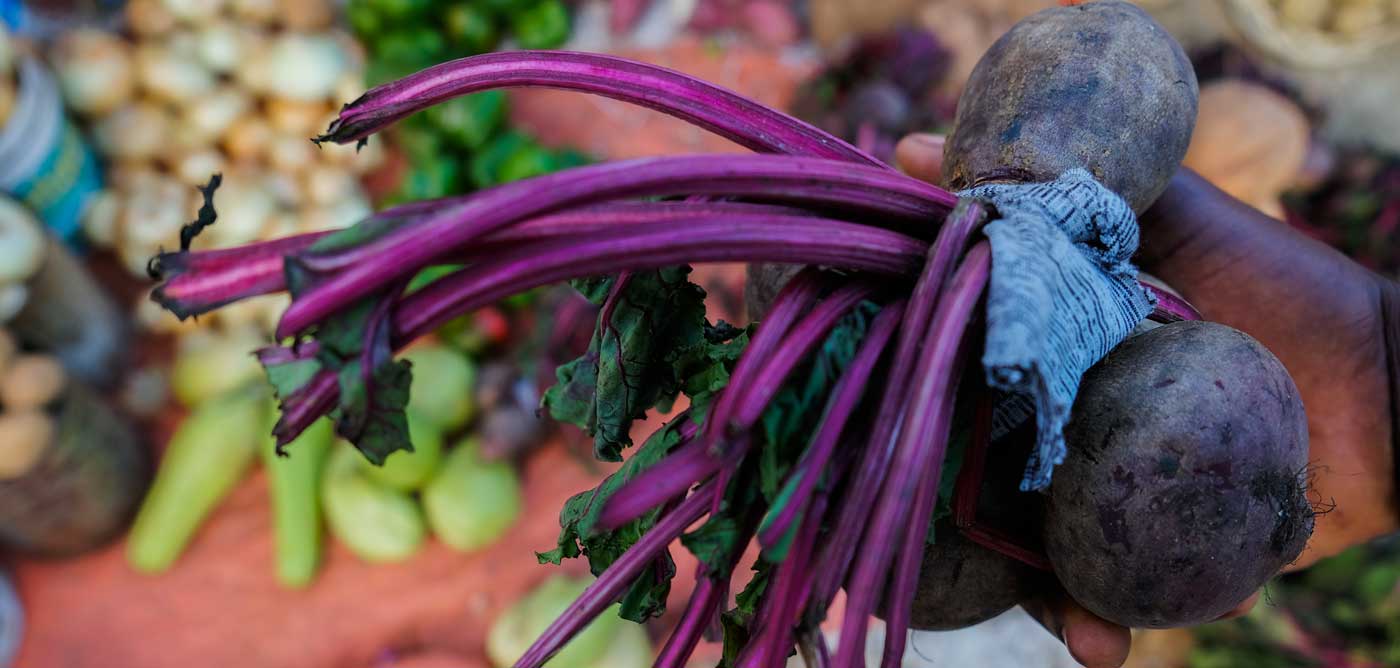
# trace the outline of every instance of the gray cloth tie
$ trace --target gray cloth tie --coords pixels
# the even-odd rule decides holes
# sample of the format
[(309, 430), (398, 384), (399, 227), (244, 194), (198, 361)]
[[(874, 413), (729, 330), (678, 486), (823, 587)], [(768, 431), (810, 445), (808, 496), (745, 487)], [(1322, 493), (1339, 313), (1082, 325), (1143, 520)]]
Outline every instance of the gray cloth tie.
[(983, 363), (988, 385), (1011, 396), (998, 408), (998, 432), (1026, 419), (1033, 408), (1039, 439), (1028, 460), (1021, 490), (1038, 490), (1049, 486), (1053, 468), (1064, 460), (1066, 448), (1063, 432), (1083, 373), (1115, 347), (1151, 312), (1155, 301), (1136, 281), (1137, 269), (1130, 261), (1140, 242), (1136, 217), (1126, 202), (1082, 169), (1072, 169), (1051, 182), (1031, 184), (986, 184), (958, 193), (991, 204), (997, 217), (983, 228), (991, 243), (992, 263), (987, 302), (987, 332)]

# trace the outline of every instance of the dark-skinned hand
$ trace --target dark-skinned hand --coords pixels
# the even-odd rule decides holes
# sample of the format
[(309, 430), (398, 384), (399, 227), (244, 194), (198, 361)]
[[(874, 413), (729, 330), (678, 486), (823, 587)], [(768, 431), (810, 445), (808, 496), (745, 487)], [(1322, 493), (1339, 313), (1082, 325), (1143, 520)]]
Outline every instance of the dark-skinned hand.
[[(1400, 529), (1396, 502), (1392, 402), (1393, 367), (1387, 355), (1387, 330), (1392, 348), (1400, 344), (1400, 286), (1356, 264), (1333, 249), (1227, 195), (1190, 170), (1181, 169), (1157, 202), (1141, 216), (1140, 267), (1179, 291), (1206, 318), (1248, 333), (1279, 356), (1298, 386), (1310, 422), (1311, 499), (1320, 511), (1309, 544), (1291, 569), (1299, 569), (1353, 546)], [(1129, 653), (1130, 630), (1094, 616), (1058, 589), (1022, 606), (1064, 642), (1075, 659), (1089, 668), (1121, 666)], [(908, 174), (933, 183), (941, 183), (943, 138), (932, 135), (912, 135), (901, 141), (896, 150), (897, 165)], [(1257, 594), (1226, 617), (1245, 613), (1256, 602)]]

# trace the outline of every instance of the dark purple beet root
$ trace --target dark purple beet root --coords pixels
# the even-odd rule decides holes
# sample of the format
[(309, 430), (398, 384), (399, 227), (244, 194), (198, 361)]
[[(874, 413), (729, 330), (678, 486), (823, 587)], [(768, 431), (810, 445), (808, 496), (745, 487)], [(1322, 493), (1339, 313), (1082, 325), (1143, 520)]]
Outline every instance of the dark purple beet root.
[(1129, 627), (1168, 628), (1208, 622), (1231, 610), (1299, 555), (1313, 530), (1313, 512), (1306, 498), (1305, 475), (1308, 451), (1308, 424), (1296, 387), (1281, 363), (1263, 346), (1240, 331), (1214, 323), (1180, 321), (1128, 339), (1086, 374), (1067, 430), (1068, 458), (1054, 473), (1044, 525), (1045, 548), (1059, 579), (1071, 596), (1098, 616)]
[[(912, 605), (910, 627), (921, 630), (950, 630), (967, 627), (993, 618), (1029, 598), (1047, 574), (1017, 560), (973, 542), (959, 531), (950, 519), (938, 523), (935, 529), (935, 543), (926, 548), (921, 566), (918, 589)], [(1019, 537), (1030, 537), (1031, 549), (1040, 549), (1036, 535), (1042, 516), (1040, 494), (1019, 492), (1019, 483), (1035, 432), (1027, 427), (990, 447), (978, 505), (977, 524)]]
[(772, 264), (752, 263), (747, 266), (747, 276), (744, 295), (745, 306), (748, 317), (755, 321), (761, 321), (771, 306), (773, 301), (787, 282), (803, 269), (803, 265)]
[(1198, 89), (1192, 66), (1177, 42), (1143, 10), (1125, 2), (1105, 0), (1075, 6), (1049, 8), (1020, 21), (991, 47), (974, 69), (959, 102), (953, 130), (945, 146), (944, 177), (954, 191), (989, 182), (1039, 182), (1052, 180), (1071, 168), (1082, 167), (1141, 213), (1161, 194), (1186, 153), (1196, 117)]

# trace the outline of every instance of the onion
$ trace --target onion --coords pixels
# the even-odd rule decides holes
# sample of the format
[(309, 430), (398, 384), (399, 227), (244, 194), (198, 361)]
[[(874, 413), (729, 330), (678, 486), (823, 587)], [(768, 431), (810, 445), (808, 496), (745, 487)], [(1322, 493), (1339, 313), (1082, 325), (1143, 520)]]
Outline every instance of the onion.
[(94, 129), (96, 142), (105, 155), (122, 160), (147, 160), (155, 157), (170, 138), (174, 124), (171, 115), (162, 107), (146, 102), (137, 102), (126, 106), (99, 120)]
[[(125, 257), (141, 267), (140, 273), (144, 273), (145, 260), (134, 262), (138, 254), (145, 253), (149, 256), (163, 245), (167, 247), (177, 246), (179, 239), (179, 230), (187, 220), (184, 203), (188, 201), (191, 194), (188, 187), (168, 176), (156, 175), (150, 179), (139, 182), (130, 190), (126, 205), (120, 217), (120, 233), (119, 243)], [(225, 222), (221, 211), (219, 223)]]
[[(364, 82), (363, 74), (359, 72), (348, 72), (340, 77), (336, 83), (332, 95), (332, 99), (337, 105), (349, 103), (358, 98), (366, 92), (367, 88)], [(338, 112), (325, 119), (324, 123), (318, 123), (318, 128), (323, 130), (329, 126), (330, 121), (335, 120), (338, 116)]]
[(207, 24), (217, 18), (222, 10), (225, 3), (224, 0), (162, 0), (165, 9), (179, 20), (192, 24), (199, 25)]
[(275, 169), (285, 173), (293, 174), (298, 173), (312, 166), (317, 158), (315, 145), (310, 142), (305, 135), (291, 134), (282, 134), (274, 137), (268, 147), (267, 156), (268, 163)]
[(368, 217), (373, 213), (373, 208), (367, 198), (361, 192), (357, 192), (331, 205), (307, 209), (302, 212), (299, 232), (306, 233), (340, 229), (350, 226)]
[(177, 22), (176, 17), (168, 11), (161, 0), (129, 0), (126, 5), (125, 15), (127, 25), (136, 35), (146, 37), (159, 35), (169, 31), (174, 28)]
[(315, 165), (303, 174), (303, 187), (307, 200), (310, 204), (323, 207), (332, 205), (346, 198), (360, 196), (362, 190), (360, 182), (351, 172), (342, 167), (327, 165)]
[(214, 197), (219, 216), (217, 224), (210, 226), (202, 237), (208, 236), (209, 247), (216, 248), (233, 246), (262, 238), (262, 233), (277, 207), (274, 197), (267, 190), (262, 179), (244, 172), (235, 172), (225, 175), (223, 184)]
[(252, 92), (263, 93), (269, 90), (272, 77), (272, 60), (269, 48), (271, 39), (260, 28), (244, 27), (239, 33), (240, 52), (241, 60), (231, 72), (237, 82)]
[(311, 35), (292, 33), (284, 33), (275, 40), (271, 50), (271, 67), (268, 92), (279, 97), (307, 101), (321, 101), (330, 96), (339, 77), (348, 69), (346, 55), (333, 38), (323, 35)]
[(309, 101), (279, 97), (274, 97), (267, 100), (265, 107), (267, 119), (273, 128), (282, 133), (304, 137), (316, 136), (329, 125), (322, 122), (333, 113), (328, 107), (324, 99)]
[(263, 177), (264, 188), (269, 192), (280, 207), (291, 209), (300, 206), (304, 199), (304, 193), (299, 186), (297, 174), (287, 171), (279, 171), (275, 169), (266, 172)]
[(224, 156), (220, 151), (213, 149), (206, 149), (187, 154), (174, 165), (175, 175), (180, 181), (189, 186), (200, 186), (206, 184), (214, 174), (223, 172), (226, 167), (226, 161)]
[(333, 17), (333, 9), (329, 0), (283, 0), (281, 18), (283, 25), (292, 30), (304, 31), (320, 29), (329, 25)]
[(235, 162), (250, 162), (259, 158), (267, 151), (275, 133), (260, 116), (245, 116), (232, 123), (224, 134), (223, 145), (231, 160)]
[(167, 46), (146, 42), (137, 48), (135, 61), (138, 81), (145, 89), (158, 98), (175, 103), (184, 103), (209, 93), (215, 88), (216, 80), (212, 73), (194, 58), (182, 56)]
[(133, 318), (142, 330), (155, 333), (176, 334), (198, 331), (204, 324), (192, 318), (182, 321), (155, 302), (149, 299), (138, 299), (134, 311)]
[(10, 410), (40, 409), (56, 399), (62, 392), (67, 383), (67, 375), (58, 361), (53, 356), (37, 354), (23, 354), (14, 358), (0, 377), (0, 403)]
[(236, 121), (246, 113), (252, 105), (252, 100), (245, 92), (235, 86), (224, 86), (208, 96), (192, 101), (182, 108), (183, 121), (202, 135), (208, 137), (208, 144), (213, 142), (224, 135)]
[(78, 28), (62, 34), (50, 55), (67, 105), (81, 114), (96, 115), (109, 113), (132, 98), (135, 87), (135, 77), (130, 46), (117, 35), (96, 29)]
[(3, 452), (4, 456), (0, 458), (0, 481), (17, 479), (29, 473), (39, 462), (42, 456), (50, 446), (57, 433), (57, 429), (52, 418), (40, 411), (12, 411), (0, 415), (0, 442), (4, 447)]
[(229, 73), (236, 69), (242, 57), (246, 40), (241, 37), (237, 26), (227, 21), (217, 21), (204, 26), (198, 34), (197, 54), (202, 63), (211, 71), (221, 74)]
[(122, 201), (119, 195), (111, 189), (97, 192), (90, 201), (83, 215), (81, 222), (85, 238), (94, 245), (103, 248), (112, 246), (115, 242), (117, 235), (118, 218), (121, 211)]
[(261, 24), (270, 24), (277, 20), (279, 12), (279, 0), (231, 0), (233, 11), (236, 17), (244, 21)]
[(46, 245), (44, 234), (39, 222), (28, 209), (12, 199), (0, 197), (0, 284), (23, 282), (35, 274), (43, 263)]

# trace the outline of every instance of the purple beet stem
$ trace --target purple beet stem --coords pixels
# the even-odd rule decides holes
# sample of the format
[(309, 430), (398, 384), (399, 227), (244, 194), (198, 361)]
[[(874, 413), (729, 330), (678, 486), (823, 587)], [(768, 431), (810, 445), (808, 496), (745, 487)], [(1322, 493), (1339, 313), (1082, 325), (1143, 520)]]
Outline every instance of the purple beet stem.
[[(817, 205), (840, 206), (854, 202), (895, 220), (902, 218), (913, 223), (937, 220), (956, 200), (945, 191), (891, 171), (839, 161), (785, 156), (715, 156), (628, 160), (582, 167), (508, 184), (480, 192), (462, 204), (417, 223), (406, 225), (350, 252), (358, 256), (372, 252), (372, 261), (356, 262), (331, 273), (287, 309), (277, 330), (280, 339), (302, 332), (330, 314), (414, 273), (437, 259), (452, 257), (469, 243), (513, 223), (570, 207), (630, 197), (691, 194), (771, 197)], [(307, 262), (316, 262), (315, 254), (301, 254)]]
[(539, 668), (594, 619), (616, 601), (631, 584), (633, 578), (647, 566), (693, 523), (705, 515), (709, 499), (708, 486), (703, 486), (660, 520), (597, 578), (545, 631), (515, 664), (515, 668)]
[(903, 417), (902, 409), (906, 402), (922, 334), (926, 329), (949, 273), (986, 213), (976, 202), (968, 202), (949, 216), (938, 237), (928, 251), (928, 259), (909, 299), (876, 421), (859, 467), (838, 515), (832, 535), (826, 542), (814, 596), (818, 605), (829, 604), (843, 584), (860, 543), (860, 537), (866, 526), (878, 492), (883, 484), (893, 458), (894, 436)]
[(816, 430), (813, 440), (805, 450), (792, 475), (797, 477), (797, 488), (777, 516), (759, 532), (759, 544), (769, 548), (787, 534), (793, 520), (802, 514), (828, 463), (850, 416), (863, 397), (869, 379), (904, 313), (906, 302), (901, 300), (884, 307), (874, 320), (856, 355), (833, 388), (822, 418)]
[(591, 93), (646, 107), (680, 118), (758, 152), (808, 155), (879, 166), (879, 161), (842, 140), (807, 123), (709, 83), (670, 69), (605, 55), (562, 51), (518, 51), (480, 55), (443, 63), (372, 89), (344, 108), (321, 139), (341, 143), (359, 140), (410, 114), (453, 97), (483, 90), (516, 87), (548, 87)]
[[(741, 386), (732, 381), (725, 390), (743, 391), (739, 404), (735, 408), (731, 425), (714, 440), (710, 433), (702, 429), (702, 437), (685, 448), (685, 452), (667, 457), (616, 491), (600, 513), (599, 525), (605, 529), (616, 528), (681, 492), (695, 482), (724, 468), (736, 466), (747, 450), (748, 439), (740, 438), (728, 439), (729, 434), (745, 434), (750, 430), (788, 375), (824, 338), (837, 321), (873, 292), (873, 288), (860, 282), (843, 286), (819, 303), (783, 337), (782, 346), (766, 359), (761, 359), (751, 385)], [(706, 423), (706, 427), (716, 421), (713, 413)]]
[[(894, 461), (862, 541), (864, 549), (854, 566), (847, 590), (849, 595), (838, 649), (833, 664), (836, 668), (853, 668), (862, 662), (867, 624), (889, 575), (893, 553), (904, 531), (920, 531), (919, 527), (908, 523), (922, 475), (938, 479), (948, 439), (936, 437), (948, 430), (952, 411), (951, 395), (960, 369), (958, 355), (968, 323), (985, 287), (990, 267), (990, 251), (984, 241), (968, 252), (935, 311), (933, 321), (925, 336), (908, 402), (909, 409), (899, 433)], [(904, 633), (900, 629), (889, 628), (886, 637)]]

